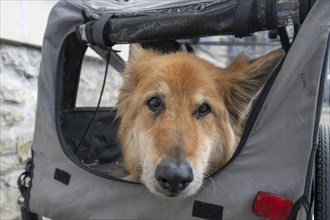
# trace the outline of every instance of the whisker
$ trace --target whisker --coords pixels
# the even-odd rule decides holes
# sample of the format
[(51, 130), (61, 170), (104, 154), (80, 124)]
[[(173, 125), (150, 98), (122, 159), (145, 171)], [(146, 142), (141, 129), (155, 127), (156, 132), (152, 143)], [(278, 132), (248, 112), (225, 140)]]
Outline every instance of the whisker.
[(206, 186), (205, 187), (203, 183), (200, 187), (200, 188), (206, 190), (210, 195), (211, 193), (211, 192)]
[(215, 196), (216, 188), (215, 182), (212, 177), (207, 174), (206, 175), (205, 173), (204, 178), (208, 179), (212, 182), (213, 190), (212, 196)]

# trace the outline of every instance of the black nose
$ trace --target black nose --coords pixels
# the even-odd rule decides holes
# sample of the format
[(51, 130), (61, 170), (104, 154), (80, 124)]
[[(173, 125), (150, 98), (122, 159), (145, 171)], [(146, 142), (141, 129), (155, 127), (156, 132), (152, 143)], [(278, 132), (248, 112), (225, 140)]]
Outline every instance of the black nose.
[(191, 167), (187, 164), (185, 163), (181, 163), (179, 164), (173, 161), (166, 161), (159, 164), (156, 169), (155, 176), (160, 185), (163, 189), (168, 190), (172, 192), (178, 192), (184, 190), (193, 180), (193, 175)]

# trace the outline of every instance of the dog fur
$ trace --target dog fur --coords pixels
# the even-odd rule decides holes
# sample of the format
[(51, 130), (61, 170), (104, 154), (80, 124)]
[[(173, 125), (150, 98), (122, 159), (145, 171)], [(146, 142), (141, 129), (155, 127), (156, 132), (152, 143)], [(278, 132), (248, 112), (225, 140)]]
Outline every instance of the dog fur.
[[(185, 197), (195, 194), (201, 187), (205, 177), (220, 169), (232, 156), (240, 139), (252, 101), (267, 79), (272, 71), (283, 56), (283, 51), (279, 49), (252, 61), (248, 61), (242, 53), (225, 69), (216, 66), (190, 53), (179, 52), (167, 54), (163, 54), (152, 50), (145, 50), (138, 44), (133, 44), (125, 72), (124, 82), (120, 92), (117, 105), (118, 115), (121, 119), (119, 130), (119, 139), (121, 144), (125, 167), (133, 179), (140, 181), (153, 193), (160, 195)], [(169, 158), (180, 164), (183, 160), (192, 170), (193, 180), (183, 190), (173, 191), (162, 188), (154, 176), (160, 163)], [(156, 105), (161, 104), (160, 110), (156, 111), (149, 105), (156, 100)]]

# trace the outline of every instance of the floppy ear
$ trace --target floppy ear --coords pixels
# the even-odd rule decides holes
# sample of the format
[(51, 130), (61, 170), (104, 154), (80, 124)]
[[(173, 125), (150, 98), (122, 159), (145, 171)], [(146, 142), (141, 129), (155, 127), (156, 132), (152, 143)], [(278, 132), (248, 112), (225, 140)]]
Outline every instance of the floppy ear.
[(132, 43), (134, 44), (130, 44), (129, 55), (128, 62), (134, 61), (136, 59), (140, 56), (141, 56), (146, 52), (148, 51), (144, 49), (141, 45), (142, 44), (136, 43)]
[(145, 50), (140, 44), (136, 43), (130, 45), (129, 55), (127, 63), (125, 68), (123, 80), (123, 84), (120, 89), (119, 94), (117, 101), (117, 107), (118, 109), (117, 116), (121, 116), (125, 112), (122, 110), (128, 110), (127, 106), (130, 98), (134, 90), (143, 76), (141, 73), (145, 72), (142, 65), (138, 65), (148, 59), (148, 57), (154, 56), (154, 52), (151, 50)]
[(224, 90), (222, 91), (225, 104), (229, 111), (231, 117), (234, 123), (240, 123), (244, 122), (250, 108), (250, 105), (255, 96), (262, 87), (281, 59), (284, 55), (283, 50), (279, 49), (267, 54), (257, 59), (252, 61), (248, 61), (244, 55), (240, 54), (225, 71), (225, 73), (219, 76), (220, 81), (220, 85)]

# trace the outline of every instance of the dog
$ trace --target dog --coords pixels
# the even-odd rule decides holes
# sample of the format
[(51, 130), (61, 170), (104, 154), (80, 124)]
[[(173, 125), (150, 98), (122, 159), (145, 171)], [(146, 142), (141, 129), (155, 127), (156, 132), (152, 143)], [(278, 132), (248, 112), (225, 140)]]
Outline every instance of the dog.
[(119, 140), (121, 145), (125, 169), (130, 173), (130, 179), (142, 182), (150, 192), (159, 195), (171, 197), (185, 197), (193, 195), (200, 189), (203, 183), (203, 179), (218, 170), (226, 164), (234, 153), (241, 136), (250, 108), (252, 101), (284, 54), (282, 50), (276, 50), (253, 61), (248, 61), (242, 53), (226, 68), (220, 68), (198, 57), (191, 53), (179, 52), (164, 54), (151, 49), (144, 49), (138, 44), (132, 44), (124, 75), (124, 81), (120, 90), (117, 104), (118, 116), (121, 120), (118, 132)]

